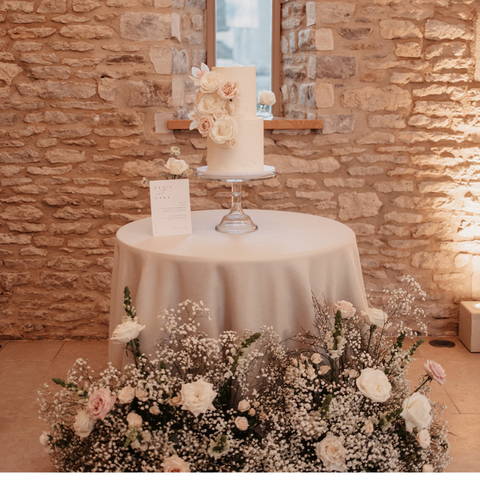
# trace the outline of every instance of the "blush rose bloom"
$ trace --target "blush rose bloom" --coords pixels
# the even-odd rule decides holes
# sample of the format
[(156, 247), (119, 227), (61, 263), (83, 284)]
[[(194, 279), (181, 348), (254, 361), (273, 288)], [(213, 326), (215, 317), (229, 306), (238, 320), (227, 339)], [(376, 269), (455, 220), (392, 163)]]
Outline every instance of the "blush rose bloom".
[(94, 391), (89, 397), (87, 404), (87, 408), (92, 419), (98, 419), (103, 420), (113, 407), (115, 403), (116, 399), (111, 393), (108, 388), (101, 388)]
[(431, 360), (427, 360), (425, 364), (424, 363), (424, 368), (428, 376), (442, 385), (446, 382), (446, 374), (443, 368), (437, 363)]
[(366, 312), (361, 312), (362, 316), (369, 325), (375, 326), (379, 328), (383, 328), (388, 319), (386, 313), (380, 309), (372, 308), (368, 308)]
[(276, 103), (276, 99), (275, 95), (272, 91), (264, 90), (263, 90), (258, 93), (258, 100), (261, 105), (272, 105)]
[(202, 116), (198, 121), (197, 128), (200, 134), (204, 137), (208, 136), (209, 133), (213, 127), (214, 123), (214, 119), (210, 116)]
[(235, 426), (241, 431), (246, 431), (249, 427), (248, 419), (246, 417), (240, 416), (235, 418)]
[(246, 400), (242, 400), (238, 403), (237, 410), (243, 413), (244, 412), (248, 411), (251, 407), (250, 403)]
[(141, 325), (136, 321), (129, 320), (120, 324), (115, 328), (111, 338), (111, 341), (116, 344), (125, 344), (137, 338), (142, 330), (146, 328), (146, 325)]
[(184, 160), (176, 159), (172, 157), (170, 158), (169, 158), (166, 164), (166, 167), (170, 174), (175, 175), (181, 175), (188, 170), (189, 166), (188, 165)]
[(362, 371), (360, 375), (356, 380), (357, 387), (362, 394), (373, 401), (383, 403), (390, 397), (391, 389), (391, 385), (387, 377), (383, 371), (371, 368), (367, 368)]
[(235, 119), (231, 118), (224, 118), (216, 121), (210, 133), (210, 136), (215, 143), (220, 144), (224, 144), (230, 140), (234, 139), (238, 132), (238, 125)]
[(196, 418), (200, 413), (205, 413), (206, 411), (215, 409), (212, 403), (217, 394), (213, 389), (213, 385), (200, 379), (195, 382), (187, 384), (183, 384), (180, 392), (181, 398), (182, 409), (190, 411)]
[(130, 412), (127, 416), (126, 420), (129, 426), (130, 427), (134, 428), (139, 429), (143, 423), (143, 420), (141, 416), (134, 412)]
[(335, 305), (335, 313), (339, 310), (341, 311), (342, 317), (342, 318), (347, 319), (348, 319), (354, 316), (356, 312), (356, 310), (353, 305), (349, 302), (343, 300), (338, 302)]
[(406, 430), (411, 433), (413, 428), (424, 429), (428, 428), (432, 420), (430, 413), (431, 409), (430, 403), (426, 397), (419, 393), (416, 392), (409, 397), (405, 399), (402, 406), (403, 408), (401, 415), (405, 420), (406, 426)]
[(189, 464), (177, 455), (172, 456), (167, 458), (163, 461), (162, 466), (165, 473), (184, 473), (190, 472)]
[(417, 433), (416, 438), (420, 446), (420, 447), (425, 449), (429, 447), (431, 442), (429, 431), (425, 429), (424, 429)]
[(432, 465), (430, 464), (424, 464), (422, 467), (422, 472), (425, 473), (433, 473), (434, 471), (434, 469)]
[(124, 386), (118, 393), (118, 399), (121, 404), (124, 404), (131, 403), (135, 397), (135, 388), (134, 388), (130, 386)]
[(90, 434), (94, 427), (96, 420), (92, 419), (88, 411), (84, 410), (79, 410), (75, 416), (75, 420), (73, 426), (76, 435), (82, 438), (86, 438)]
[(220, 84), (222, 79), (219, 73), (215, 71), (205, 72), (200, 78), (200, 90), (204, 93), (212, 93), (216, 91)]
[(345, 462), (347, 453), (343, 445), (343, 442), (341, 438), (334, 435), (330, 432), (328, 432), (325, 438), (320, 442), (316, 444), (316, 452), (317, 456), (322, 462), (327, 470), (342, 472), (346, 470), (346, 466)]
[(221, 82), (217, 90), (217, 94), (218, 93), (220, 97), (227, 99), (231, 99), (235, 97), (239, 94), (239, 90), (238, 83), (234, 81), (231, 81), (228, 80)]

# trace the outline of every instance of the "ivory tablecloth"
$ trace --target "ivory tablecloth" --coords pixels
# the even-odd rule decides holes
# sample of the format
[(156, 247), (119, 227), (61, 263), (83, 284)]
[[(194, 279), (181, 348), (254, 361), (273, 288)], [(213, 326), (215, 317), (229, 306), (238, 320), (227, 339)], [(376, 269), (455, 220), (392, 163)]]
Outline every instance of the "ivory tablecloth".
[[(256, 330), (263, 325), (272, 325), (283, 339), (299, 332), (301, 327), (311, 329), (314, 316), (312, 293), (332, 305), (339, 300), (350, 301), (359, 310), (367, 307), (361, 269), (355, 236), (351, 228), (332, 220), (316, 216), (288, 212), (253, 210), (246, 212), (259, 227), (258, 231), (241, 235), (222, 234), (213, 229), (226, 212), (221, 210), (192, 212), (193, 233), (189, 235), (152, 237), (151, 217), (127, 224), (118, 230), (116, 238), (111, 295), (110, 335), (123, 316), (123, 290), (128, 285), (141, 323), (148, 327), (139, 336), (143, 353), (155, 353), (154, 343), (160, 336), (161, 321), (157, 317), (167, 308), (174, 308), (186, 299), (203, 302), (213, 312), (213, 322), (203, 325), (205, 332), (215, 336), (226, 330)], [(110, 342), (109, 360), (119, 368), (127, 362), (123, 348)]]

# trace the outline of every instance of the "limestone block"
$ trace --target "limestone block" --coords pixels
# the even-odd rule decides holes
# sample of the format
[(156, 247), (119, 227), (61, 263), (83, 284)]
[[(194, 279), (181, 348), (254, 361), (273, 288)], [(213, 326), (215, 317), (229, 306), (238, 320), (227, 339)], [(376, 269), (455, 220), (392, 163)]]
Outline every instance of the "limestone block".
[(395, 20), (381, 20), (379, 26), (380, 24), (380, 34), (383, 38), (388, 39), (392, 39), (419, 38), (423, 38), (423, 35), (420, 29), (413, 23), (409, 21)]
[(179, 15), (175, 13), (174, 12), (171, 16), (171, 36), (172, 38), (176, 38), (178, 42), (181, 42), (181, 20)]
[(397, 44), (395, 50), (395, 54), (400, 57), (404, 57), (417, 58), (421, 57), (422, 53), (422, 48), (420, 44), (416, 42), (409, 42), (407, 43)]
[(449, 267), (450, 263), (448, 259), (444, 253), (436, 252), (417, 252), (412, 255), (412, 266), (423, 269), (436, 270), (444, 269)]
[(368, 145), (387, 144), (391, 144), (395, 143), (395, 135), (385, 132), (373, 132), (357, 140), (357, 143), (361, 145)]
[(13, 81), (19, 74), (23, 72), (23, 69), (16, 64), (0, 63), (0, 80), (3, 80), (7, 85), (11, 85)]
[(370, 28), (339, 28), (338, 32), (344, 39), (349, 40), (355, 41), (360, 40), (365, 38), (371, 33), (372, 29)]
[(79, 13), (86, 13), (91, 11), (102, 6), (102, 4), (101, 3), (94, 0), (73, 0), (72, 7), (74, 12)]
[(306, 3), (305, 9), (306, 15), (306, 23), (307, 27), (315, 25), (316, 21), (316, 3), (312, 1)]
[(413, 192), (413, 182), (409, 181), (382, 181), (373, 183), (373, 188), (380, 192), (384, 193), (399, 192)]
[(87, 25), (70, 25), (61, 28), (59, 33), (63, 36), (68, 38), (83, 39), (96, 39), (96, 40), (112, 38), (114, 32), (112, 28), (107, 26)]
[(439, 128), (448, 128), (451, 122), (450, 118), (434, 118), (423, 115), (414, 115), (409, 118), (408, 124), (412, 126), (430, 129)]
[(114, 8), (130, 8), (149, 7), (153, 6), (153, 0), (106, 0), (106, 6)]
[(44, 214), (41, 210), (33, 206), (23, 205), (19, 206), (10, 206), (6, 207), (0, 217), (6, 220), (18, 220), (23, 221), (34, 222), (40, 220)]
[(78, 276), (74, 274), (61, 273), (57, 272), (50, 272), (42, 271), (39, 279), (35, 282), (35, 286), (41, 288), (45, 288), (48, 290), (55, 290), (64, 288), (69, 289), (76, 289), (78, 285)]
[(84, 23), (89, 21), (91, 20), (87, 17), (81, 17), (76, 15), (70, 14), (66, 15), (62, 15), (57, 17), (52, 17), (51, 20), (53, 22), (65, 24), (74, 23)]
[(321, 115), (316, 118), (323, 119), (324, 123), (322, 134), (329, 134), (340, 133), (345, 134), (354, 132), (355, 122), (355, 115)]
[(98, 83), (98, 93), (99, 97), (106, 101), (114, 101), (116, 96), (117, 90), (117, 81), (113, 79), (104, 77), (100, 79)]
[(395, 18), (405, 18), (418, 21), (425, 20), (434, 16), (435, 12), (434, 5), (417, 5), (419, 4), (411, 5), (406, 4), (401, 4), (394, 7), (392, 13), (390, 13), (390, 17)]
[(84, 42), (73, 42), (71, 43), (67, 42), (57, 41), (56, 42), (52, 42), (48, 45), (54, 50), (57, 51), (71, 51), (84, 52), (93, 50), (95, 48), (93, 44), (88, 43)]
[(320, 28), (315, 31), (315, 46), (316, 50), (323, 51), (334, 50), (333, 30), (329, 28)]
[(363, 187), (365, 183), (365, 179), (351, 178), (346, 179), (342, 178), (328, 178), (324, 180), (324, 184), (326, 187), (349, 188), (359, 188)]
[(57, 28), (45, 27), (32, 28), (22, 27), (18, 27), (8, 30), (7, 32), (10, 37), (15, 40), (45, 38), (51, 36), (57, 32)]
[(170, 106), (172, 99), (172, 86), (171, 82), (163, 82), (155, 80), (145, 80), (141, 81), (128, 81), (126, 84), (126, 93), (125, 100), (127, 106), (132, 107), (167, 106)]
[(463, 107), (461, 103), (443, 101), (445, 102), (429, 101), (416, 101), (413, 112), (415, 114), (421, 114), (438, 116), (455, 115), (461, 115), (463, 112)]
[(390, 78), (390, 83), (398, 85), (406, 85), (412, 83), (423, 83), (423, 77), (421, 73), (415, 72), (393, 72)]
[(58, 14), (59, 13), (66, 13), (67, 9), (66, 0), (42, 0), (37, 8), (36, 12), (41, 14), (42, 13)]
[(460, 38), (467, 40), (471, 40), (473, 37), (472, 33), (465, 24), (451, 24), (435, 20), (428, 20), (425, 25), (425, 38), (429, 40), (452, 40)]
[(54, 79), (65, 80), (69, 78), (71, 73), (70, 68), (66, 67), (54, 66), (46, 66), (44, 67), (37, 67), (26, 70), (26, 76), (31, 77), (37, 79), (45, 79), (52, 78)]
[(24, 13), (30, 13), (34, 12), (35, 5), (34, 2), (27, 1), (7, 0), (2, 0), (0, 3), (0, 11), (4, 12), (5, 11), (20, 11)]
[(317, 57), (317, 78), (322, 79), (348, 79), (357, 75), (357, 58), (352, 56), (332, 55), (323, 55)]
[(406, 127), (406, 122), (404, 116), (400, 115), (391, 114), (389, 115), (370, 115), (367, 120), (369, 128), (392, 128), (401, 129)]
[(393, 211), (385, 214), (384, 219), (387, 221), (393, 221), (402, 224), (410, 224), (408, 223), (417, 224), (423, 222), (424, 216), (420, 214), (403, 212), (397, 212)]
[(14, 286), (25, 285), (30, 283), (30, 273), (22, 272), (24, 273), (0, 273), (0, 285), (4, 291), (10, 291)]
[(305, 160), (286, 155), (267, 154), (265, 157), (265, 163), (269, 165), (273, 165), (279, 173), (332, 173), (340, 168), (340, 163), (332, 157), (328, 157), (314, 160)]
[(21, 61), (25, 63), (31, 64), (50, 65), (59, 61), (58, 57), (52, 53), (25, 53), (20, 56)]
[(410, 109), (412, 105), (412, 101), (411, 94), (407, 91), (396, 86), (383, 88), (369, 87), (353, 90), (346, 90), (341, 97), (343, 106), (350, 108), (357, 108), (366, 111), (395, 111), (402, 108), (406, 109)]
[(7, 18), (11, 23), (16, 24), (23, 24), (40, 23), (44, 23), (46, 20), (45, 16), (41, 15), (21, 14), (16, 13), (18, 14), (9, 14)]
[(54, 164), (61, 163), (66, 163), (66, 164), (83, 162), (87, 160), (85, 152), (77, 151), (79, 150), (63, 149), (53, 149), (46, 152), (45, 157), (47, 161)]
[(468, 51), (466, 43), (456, 42), (449, 42), (447, 43), (435, 44), (428, 46), (425, 52), (425, 58), (428, 60), (435, 57), (448, 57), (452, 56), (457, 57), (461, 57), (466, 56)]
[[(317, 39), (316, 33), (319, 30), (311, 29), (305, 29), (307, 30), (302, 30), (298, 32), (298, 46), (300, 51), (304, 51), (313, 50), (316, 48), (316, 37)], [(333, 42), (333, 37), (332, 40)]]
[(331, 108), (334, 104), (334, 88), (332, 84), (322, 82), (317, 79), (315, 90), (315, 100), (317, 108)]
[(36, 51), (41, 50), (43, 46), (42, 43), (36, 42), (15, 42), (13, 46), (13, 50), (17, 51), (26, 52)]
[(384, 173), (384, 169), (378, 166), (362, 167), (364, 166), (354, 166), (347, 169), (348, 174), (354, 176), (371, 177), (376, 175), (380, 175)]
[(13, 164), (32, 163), (36, 163), (40, 161), (39, 156), (37, 152), (32, 150), (25, 150), (21, 151), (17, 151), (11, 152), (0, 151), (0, 164)]
[(318, 20), (317, 25), (319, 22), (329, 24), (345, 23), (350, 21), (355, 11), (355, 3), (328, 2), (322, 3), (316, 3), (316, 13), (315, 15)]
[(339, 217), (341, 221), (351, 220), (357, 218), (362, 218), (376, 216), (379, 212), (383, 204), (378, 197), (376, 193), (370, 193), (349, 192), (347, 193), (341, 193), (338, 197), (338, 203), (340, 208), (339, 213)]
[(178, 50), (173, 48), (171, 49), (172, 59), (172, 72), (170, 73), (177, 74), (185, 74), (189, 73), (189, 56), (187, 50)]

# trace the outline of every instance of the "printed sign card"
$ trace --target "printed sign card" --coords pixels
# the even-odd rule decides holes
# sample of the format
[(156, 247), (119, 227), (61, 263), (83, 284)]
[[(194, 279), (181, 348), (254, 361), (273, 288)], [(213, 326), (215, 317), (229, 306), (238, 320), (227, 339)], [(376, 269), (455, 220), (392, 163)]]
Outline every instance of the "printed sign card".
[(158, 180), (150, 182), (150, 191), (151, 205), (153, 236), (181, 235), (192, 234), (192, 229), (189, 188), (189, 179), (179, 179), (177, 180)]

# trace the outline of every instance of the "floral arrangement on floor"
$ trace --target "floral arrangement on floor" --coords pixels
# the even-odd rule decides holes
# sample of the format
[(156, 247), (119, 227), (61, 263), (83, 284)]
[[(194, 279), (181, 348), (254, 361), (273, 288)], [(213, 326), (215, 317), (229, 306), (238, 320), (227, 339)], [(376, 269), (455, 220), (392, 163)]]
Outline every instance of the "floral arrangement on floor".
[[(171, 157), (169, 157), (165, 165), (166, 173), (162, 176), (168, 180), (182, 179), (183, 177), (188, 175), (191, 171), (188, 164), (182, 159), (177, 158), (181, 153), (180, 148), (176, 146), (171, 146), (170, 153)], [(149, 181), (146, 177), (143, 177), (142, 182), (143, 185), (148, 185)], [(158, 177), (154, 179), (155, 181)]]
[(79, 358), (65, 380), (53, 379), (62, 389), (53, 393), (46, 384), (42, 392), (40, 415), (51, 427), (40, 439), (59, 471), (125, 472), (150, 471), (179, 472), (357, 472), (374, 471), (397, 472), (443, 471), (450, 460), (446, 425), (440, 420), (443, 407), (429, 400), (429, 388), (432, 380), (443, 383), (446, 377), (441, 366), (429, 359), (425, 365), (425, 374), (412, 394), (406, 376), (411, 357), (423, 341), (418, 339), (408, 350), (402, 348), (407, 335), (419, 328), (419, 310), (413, 307), (415, 299), (424, 294), (413, 279), (405, 277), (405, 288), (392, 292), (382, 309), (371, 308), (358, 314), (352, 304), (342, 300), (331, 309), (314, 297), (315, 331), (302, 333), (292, 339), (300, 344), (298, 348), (288, 349), (271, 327), (264, 327), (258, 332), (225, 332), (214, 340), (200, 329), (201, 321), (211, 321), (211, 313), (203, 304), (187, 300), (174, 309), (166, 310), (161, 317), (164, 331), (154, 358), (143, 356), (138, 335), (144, 329), (132, 303), (129, 290), (125, 289), (125, 314), (112, 336), (112, 341), (123, 344), (132, 362), (120, 371), (111, 366), (96, 378), (85, 360)]
[(225, 145), (230, 148), (235, 148), (237, 143), (235, 138), (238, 132), (238, 124), (234, 116), (238, 113), (240, 106), (240, 88), (237, 82), (223, 79), (221, 75), (218, 71), (210, 71), (207, 65), (201, 63), (201, 70), (196, 67), (192, 67), (192, 74), (190, 78), (193, 80), (196, 88), (196, 95), (194, 109), (188, 116), (193, 121), (190, 125), (190, 130), (197, 129), (203, 137), (210, 137), (215, 143)]

